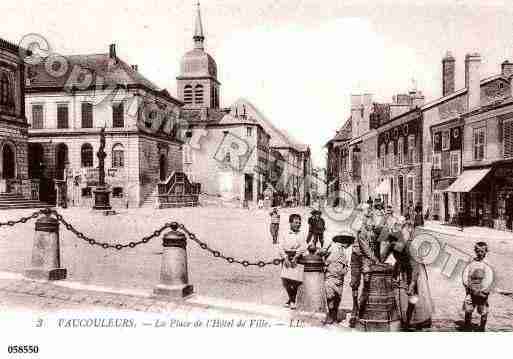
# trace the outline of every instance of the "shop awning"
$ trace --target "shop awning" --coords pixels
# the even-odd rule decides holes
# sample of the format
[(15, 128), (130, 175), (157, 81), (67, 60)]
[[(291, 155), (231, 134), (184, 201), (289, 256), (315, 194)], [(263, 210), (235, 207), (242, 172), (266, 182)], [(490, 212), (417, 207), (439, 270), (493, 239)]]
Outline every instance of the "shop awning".
[(443, 192), (470, 192), (479, 182), (483, 180), (486, 175), (491, 171), (491, 167), (486, 169), (466, 170), (447, 188)]
[(375, 192), (377, 194), (389, 194), (390, 190), (390, 183), (389, 179), (385, 179), (376, 187)]

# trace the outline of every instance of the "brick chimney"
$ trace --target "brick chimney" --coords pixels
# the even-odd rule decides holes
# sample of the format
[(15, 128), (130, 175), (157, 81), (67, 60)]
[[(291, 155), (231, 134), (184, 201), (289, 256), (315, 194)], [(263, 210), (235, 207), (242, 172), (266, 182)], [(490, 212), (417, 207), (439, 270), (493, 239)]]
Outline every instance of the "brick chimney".
[(116, 53), (116, 44), (110, 44), (109, 49), (109, 56), (111, 59), (115, 59), (117, 58)]
[(501, 75), (509, 79), (513, 74), (513, 63), (512, 63), (507, 60), (501, 64)]
[(468, 90), (467, 96), (468, 102), (468, 110), (472, 110), (478, 108), (480, 105), (480, 83), (481, 77), (480, 70), (481, 58), (479, 53), (472, 53), (466, 55), (465, 60), (465, 86)]
[(455, 60), (450, 51), (447, 51), (446, 55), (442, 60), (442, 75), (443, 89), (442, 96), (445, 96), (455, 91)]

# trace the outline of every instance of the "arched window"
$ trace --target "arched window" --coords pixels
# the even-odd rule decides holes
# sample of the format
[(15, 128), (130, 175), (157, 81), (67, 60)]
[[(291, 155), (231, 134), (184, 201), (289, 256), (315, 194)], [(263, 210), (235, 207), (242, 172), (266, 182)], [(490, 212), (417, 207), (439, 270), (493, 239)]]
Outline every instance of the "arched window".
[(187, 104), (192, 104), (193, 100), (193, 93), (192, 86), (190, 85), (186, 85), (184, 88), (184, 103)]
[(9, 81), (8, 75), (4, 72), (3, 72), (0, 77), (0, 105), (7, 106), (12, 106), (13, 104), (13, 97), (11, 91), (11, 87)]
[(198, 85), (195, 86), (194, 91), (195, 104), (203, 104), (203, 86), (198, 84)]
[(123, 145), (118, 143), (119, 144), (114, 145), (112, 151), (112, 167), (115, 168), (119, 168), (124, 167), (124, 150)]
[(84, 167), (93, 167), (93, 149), (91, 145), (92, 144), (86, 143), (82, 145), (81, 150), (81, 166)]

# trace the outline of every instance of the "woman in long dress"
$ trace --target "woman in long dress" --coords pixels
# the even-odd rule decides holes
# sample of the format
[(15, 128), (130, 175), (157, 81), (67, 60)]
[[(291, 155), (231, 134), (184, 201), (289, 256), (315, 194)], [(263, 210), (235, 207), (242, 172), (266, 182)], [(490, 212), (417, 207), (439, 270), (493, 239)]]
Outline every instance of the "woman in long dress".
[(391, 253), (395, 259), (394, 271), (398, 286), (396, 297), (397, 302), (401, 315), (402, 323), (405, 329), (416, 329), (427, 328), (431, 326), (432, 314), (434, 308), (429, 286), (427, 272), (424, 264), (417, 261), (412, 252), (413, 249), (411, 245), (413, 229), (410, 223), (401, 221), (387, 238), (381, 247), (381, 257), (382, 261), (386, 260)]

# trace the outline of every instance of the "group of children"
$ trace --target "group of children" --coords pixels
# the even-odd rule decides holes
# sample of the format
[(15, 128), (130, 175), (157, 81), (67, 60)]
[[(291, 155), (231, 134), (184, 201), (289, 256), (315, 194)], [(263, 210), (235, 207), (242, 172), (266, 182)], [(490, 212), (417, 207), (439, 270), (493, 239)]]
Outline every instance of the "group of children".
[[(393, 246), (397, 246), (395, 241), (389, 238), (392, 232), (397, 230), (397, 219), (391, 220), (392, 214), (390, 209), (384, 211), (384, 223), (380, 233), (376, 233), (375, 217), (370, 213), (374, 210), (379, 216), (380, 210), (379, 206), (368, 210), (362, 228), (356, 234), (351, 231), (342, 232), (334, 236), (329, 244), (325, 248), (323, 236), (326, 226), (319, 210), (314, 210), (308, 221), (309, 227), (306, 239), (300, 230), (301, 224), (301, 215), (292, 213), (289, 217), (290, 229), (279, 237), (280, 253), (283, 260), (282, 271), (282, 281), (289, 298), (285, 306), (294, 309), (298, 289), (302, 282), (302, 268), (298, 261), (309, 246), (317, 247), (319, 241), (320, 247), (317, 252), (325, 261), (325, 286), (327, 306), (326, 324), (338, 323), (338, 312), (342, 296), (345, 275), (351, 268), (351, 286), (353, 293), (353, 310), (349, 326), (354, 327), (354, 323), (358, 314), (358, 309), (362, 308), (362, 298), (358, 299), (358, 290), (363, 276), (364, 287), (368, 282), (368, 265), (380, 261), (380, 253), (378, 237), (387, 236), (386, 241)], [(472, 327), (472, 313), (476, 308), (481, 317), (479, 330), (485, 331), (489, 304), (488, 299), (493, 278), (493, 273), (484, 260), (488, 251), (488, 245), (480, 240), (474, 247), (475, 257), (467, 266), (463, 274), (463, 283), (466, 293), (463, 305), (465, 313), (465, 329), (469, 331)], [(407, 291), (408, 299), (408, 307), (405, 316), (409, 325), (415, 305), (414, 299), (418, 300), (418, 283), (411, 283)], [(278, 236), (280, 215), (275, 207), (271, 213), (271, 232), (273, 239), (273, 243), (278, 243)], [(353, 245), (350, 260), (347, 254), (347, 249)], [(413, 227), (415, 221), (406, 221), (406, 225)], [(408, 239), (402, 243), (408, 246)], [(412, 228), (409, 233), (414, 233)]]

